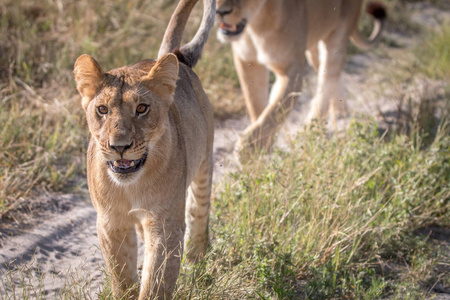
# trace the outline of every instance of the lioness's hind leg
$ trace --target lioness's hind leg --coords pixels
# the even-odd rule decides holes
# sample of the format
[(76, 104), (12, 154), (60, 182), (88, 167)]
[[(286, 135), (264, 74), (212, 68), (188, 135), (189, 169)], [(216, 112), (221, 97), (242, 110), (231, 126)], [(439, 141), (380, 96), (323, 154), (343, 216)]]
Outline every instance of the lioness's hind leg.
[[(318, 73), (318, 80), (316, 94), (312, 101), (310, 111), (307, 120), (308, 123), (313, 119), (324, 119), (328, 112), (332, 101), (334, 106), (335, 110), (339, 110), (343, 107), (345, 107), (344, 99), (339, 99), (340, 87), (340, 76), (345, 64), (347, 39), (348, 35), (344, 29), (338, 29), (327, 38), (324, 40), (319, 42), (319, 59), (320, 63)], [(339, 104), (335, 102), (341, 100)]]
[(188, 190), (188, 194), (186, 204), (186, 222), (185, 245), (185, 250), (187, 254), (187, 258), (194, 261), (201, 257), (206, 251), (208, 239), (207, 231), (209, 216), (211, 191), (212, 187), (212, 173), (213, 167), (212, 158), (207, 158), (201, 165), (195, 177)]

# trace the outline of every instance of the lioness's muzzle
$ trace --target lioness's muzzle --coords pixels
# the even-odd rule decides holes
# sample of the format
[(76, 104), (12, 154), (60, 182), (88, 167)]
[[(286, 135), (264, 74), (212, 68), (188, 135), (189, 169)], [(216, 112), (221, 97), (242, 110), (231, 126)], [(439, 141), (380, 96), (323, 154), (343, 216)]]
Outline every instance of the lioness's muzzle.
[(111, 170), (115, 173), (119, 173), (123, 174), (135, 172), (137, 171), (142, 167), (145, 162), (147, 155), (146, 153), (142, 158), (135, 160), (131, 160), (121, 159), (113, 161), (109, 161), (107, 162)]
[(241, 34), (245, 28), (246, 24), (246, 20), (244, 18), (241, 22), (236, 25), (230, 25), (224, 22), (221, 22), (219, 25), (219, 31), (223, 34), (229, 36), (235, 36)]

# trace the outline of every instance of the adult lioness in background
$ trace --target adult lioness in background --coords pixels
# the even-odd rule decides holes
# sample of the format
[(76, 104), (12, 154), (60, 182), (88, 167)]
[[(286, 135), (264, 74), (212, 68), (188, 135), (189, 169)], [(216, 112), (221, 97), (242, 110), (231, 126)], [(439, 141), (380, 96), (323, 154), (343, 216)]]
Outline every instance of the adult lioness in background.
[(145, 254), (140, 289), (132, 291), (132, 296), (141, 299), (156, 298), (170, 300), (179, 272), (184, 240), (188, 259), (195, 259), (206, 251), (207, 241), (207, 229), (212, 179), (213, 115), (209, 101), (198, 78), (191, 69), (199, 58), (214, 22), (216, 3), (212, 0), (204, 0), (204, 12), (202, 22), (196, 35), (190, 43), (175, 51), (176, 55), (168, 53), (179, 46), (182, 34), (189, 15), (197, 0), (181, 0), (171, 19), (163, 41), (157, 61), (145, 60), (134, 65), (103, 72), (98, 63), (88, 55), (82, 55), (76, 61), (74, 71), (78, 90), (81, 96), (91, 136), (87, 157), (88, 184), (92, 201), (98, 213), (97, 226), (100, 245), (107, 267), (111, 274), (114, 297), (121, 297), (127, 288), (134, 286), (137, 279), (137, 243), (135, 226), (145, 245)]
[[(339, 81), (345, 62), (347, 42), (349, 37), (358, 48), (367, 49), (379, 39), (386, 13), (382, 4), (372, 2), (367, 5), (367, 12), (374, 17), (375, 22), (372, 34), (367, 40), (358, 32), (357, 26), (362, 4), (362, 0), (217, 0), (217, 17), (219, 21), (219, 39), (232, 44), (235, 66), (252, 123), (245, 131), (240, 141), (240, 146), (256, 146), (269, 147), (273, 140), (273, 136), (292, 108), (296, 98), (295, 93), (300, 92), (305, 66), (305, 51), (309, 62), (318, 72), (318, 86), (307, 121), (316, 118), (323, 118), (327, 113), (331, 103), (335, 113), (342, 113), (345, 109), (344, 99), (339, 97)], [(269, 70), (275, 73), (276, 79), (269, 96)]]

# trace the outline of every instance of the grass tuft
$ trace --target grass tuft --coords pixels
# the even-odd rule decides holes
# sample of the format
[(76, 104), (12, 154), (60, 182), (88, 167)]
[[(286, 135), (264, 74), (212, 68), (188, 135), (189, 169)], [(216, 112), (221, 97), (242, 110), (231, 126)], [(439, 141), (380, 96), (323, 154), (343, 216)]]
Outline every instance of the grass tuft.
[[(244, 165), (241, 171), (232, 174), (222, 183), (220, 197), (214, 200), (211, 230), (213, 235), (212, 246), (204, 263), (192, 269), (186, 267), (179, 281), (178, 299), (227, 298), (294, 299), (298, 298), (317, 299), (342, 298), (371, 299), (389, 295), (401, 295), (406, 288), (411, 298), (423, 298), (448, 270), (444, 272), (438, 268), (439, 261), (448, 261), (435, 251), (440, 248), (414, 233), (415, 229), (432, 225), (449, 226), (450, 172), (450, 143), (448, 126), (442, 126), (432, 144), (424, 151), (416, 141), (416, 134), (411, 136), (397, 135), (386, 141), (380, 138), (376, 124), (353, 123), (344, 137), (336, 138), (327, 136), (322, 128), (314, 127), (308, 132), (300, 134), (292, 143), (288, 151), (278, 150), (269, 157)], [(230, 296), (223, 297), (224, 290)]]
[(450, 25), (447, 25), (440, 28), (434, 32), (430, 32), (424, 42), (416, 50), (416, 54), (420, 61), (420, 69), (428, 76), (432, 78), (442, 78), (450, 81)]

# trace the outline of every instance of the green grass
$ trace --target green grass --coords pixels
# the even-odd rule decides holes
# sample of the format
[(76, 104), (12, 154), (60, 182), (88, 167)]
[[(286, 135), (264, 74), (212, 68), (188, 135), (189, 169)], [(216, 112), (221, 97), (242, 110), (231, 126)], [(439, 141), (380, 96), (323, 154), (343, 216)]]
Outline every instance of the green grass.
[[(343, 138), (331, 138), (318, 127), (296, 137), (289, 149), (254, 160), (224, 180), (220, 187), (220, 196), (214, 200), (211, 226), (212, 246), (204, 263), (193, 270), (186, 268), (179, 282), (178, 298), (207, 299), (245, 299), (250, 298), (273, 299), (322, 299), (339, 298), (372, 299), (386, 296), (403, 297), (406, 288), (410, 298), (422, 298), (442, 274), (437, 267), (450, 259), (438, 251), (439, 247), (414, 234), (414, 229), (432, 225), (450, 226), (450, 141), (448, 128), (441, 129), (435, 141), (424, 150), (417, 137), (393, 136), (389, 142), (380, 138), (376, 125), (354, 123)], [(386, 263), (395, 266), (389, 272)]]
[(428, 34), (421, 46), (416, 49), (416, 54), (419, 59), (419, 64), (421, 71), (431, 78), (443, 78), (450, 81), (450, 25), (440, 27), (436, 31), (428, 33)]
[[(216, 187), (217, 196), (213, 202), (210, 224), (211, 246), (204, 260), (195, 266), (184, 263), (177, 285), (175, 299), (422, 299), (431, 296), (432, 289), (437, 283), (449, 288), (449, 253), (444, 244), (418, 233), (418, 229), (432, 227), (450, 228), (450, 129), (447, 123), (442, 124), (433, 142), (426, 146), (421, 143), (420, 134), (391, 136), (388, 141), (381, 137), (375, 123), (362, 124), (354, 122), (341, 137), (330, 137), (323, 128), (313, 127), (308, 131), (300, 134), (292, 141), (288, 149), (275, 149), (275, 153), (255, 157), (236, 172), (230, 173)], [(54, 295), (57, 299), (82, 299), (90, 286), (75, 278), (69, 280), (67, 288)], [(32, 292), (45, 291), (40, 285), (11, 285), (29, 297)], [(98, 293), (101, 299), (110, 299), (107, 275), (103, 290)], [(14, 281), (5, 276), (4, 287)]]

